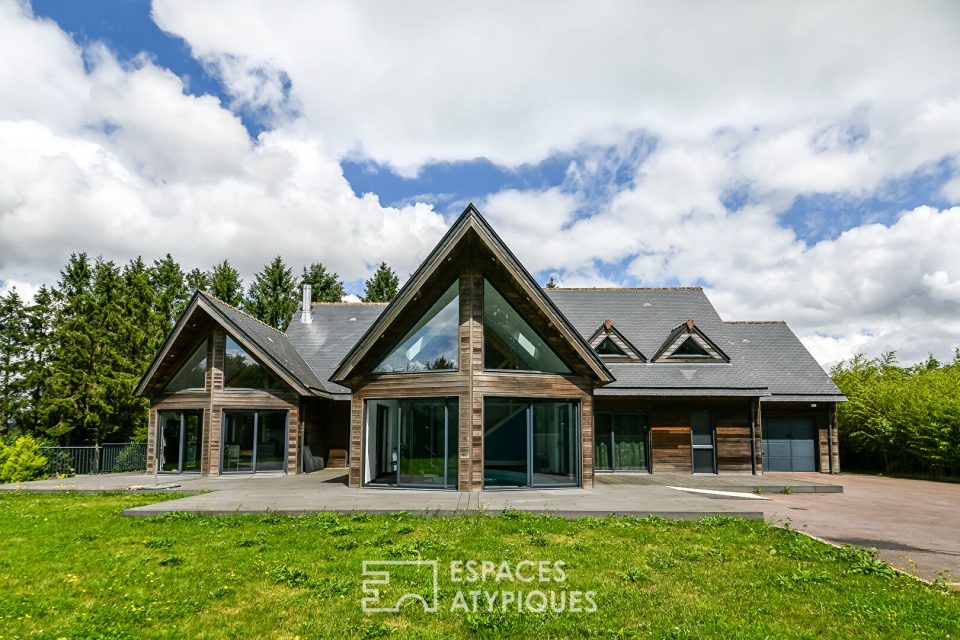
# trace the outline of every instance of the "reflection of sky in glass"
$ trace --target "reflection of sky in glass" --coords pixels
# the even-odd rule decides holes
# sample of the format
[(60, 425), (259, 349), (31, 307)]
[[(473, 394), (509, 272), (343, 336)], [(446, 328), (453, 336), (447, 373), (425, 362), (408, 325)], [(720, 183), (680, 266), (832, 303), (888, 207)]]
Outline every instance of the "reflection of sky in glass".
[(410, 372), (458, 368), (459, 305), (458, 290), (458, 281), (455, 281), (430, 308), (417, 324), (407, 334), (398, 346), (374, 369), (374, 373), (401, 372)]
[[(569, 369), (553, 351), (490, 283), (484, 280), (484, 313), (485, 357), (485, 367), (495, 369), (528, 370), (555, 373), (570, 373)], [(501, 346), (490, 344), (492, 335), (497, 338)], [(499, 350), (507, 357), (504, 359), (494, 354)]]

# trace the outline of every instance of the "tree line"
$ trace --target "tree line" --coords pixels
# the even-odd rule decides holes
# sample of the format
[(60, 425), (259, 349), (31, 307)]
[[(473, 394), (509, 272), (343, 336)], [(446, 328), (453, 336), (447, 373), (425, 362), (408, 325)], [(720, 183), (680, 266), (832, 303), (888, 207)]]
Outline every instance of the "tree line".
[[(340, 302), (346, 293), (342, 279), (319, 262), (304, 267), (298, 279), (279, 255), (261, 269), (246, 288), (238, 272), (226, 259), (208, 271), (197, 269), (185, 272), (169, 254), (149, 265), (140, 257), (122, 265), (80, 252), (71, 256), (55, 286), (42, 285), (31, 302), (24, 301), (15, 289), (0, 297), (0, 436), (32, 435), (64, 444), (92, 444), (145, 438), (149, 403), (132, 395), (136, 385), (195, 290), (205, 291), (283, 332), (299, 306), (301, 286), (311, 284), (313, 302)], [(365, 283), (364, 301), (389, 302), (396, 294), (400, 279), (384, 261)]]
[(960, 349), (956, 349), (953, 362), (942, 363), (931, 356), (927, 361), (913, 366), (899, 366), (893, 352), (872, 359), (859, 355), (834, 367), (831, 371), (832, 379), (848, 398), (847, 402), (838, 404), (837, 419), (842, 465), (848, 469), (934, 476), (960, 476)]

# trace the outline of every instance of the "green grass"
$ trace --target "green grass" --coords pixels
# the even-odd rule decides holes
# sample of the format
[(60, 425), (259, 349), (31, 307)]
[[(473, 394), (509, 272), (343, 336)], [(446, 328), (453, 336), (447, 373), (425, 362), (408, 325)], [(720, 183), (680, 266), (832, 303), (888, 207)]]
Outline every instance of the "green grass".
[[(377, 637), (686, 638), (719, 637), (789, 638), (960, 637), (960, 596), (897, 574), (859, 549), (836, 550), (791, 531), (777, 529), (757, 521), (718, 517), (695, 522), (669, 522), (657, 519), (564, 519), (520, 514), (424, 519), (408, 515), (191, 517), (179, 513), (147, 520), (122, 518), (121, 509), (170, 498), (144, 495), (1, 495), (0, 505), (0, 638), (248, 637), (253, 638)], [(441, 612), (433, 615), (411, 606), (396, 614), (364, 614), (361, 610), (361, 560), (418, 558), (449, 560), (558, 560), (566, 563), (565, 590), (596, 591), (596, 613), (449, 612), (455, 589), (447, 571), (440, 570)], [(466, 588), (532, 590), (542, 586), (487, 583)]]

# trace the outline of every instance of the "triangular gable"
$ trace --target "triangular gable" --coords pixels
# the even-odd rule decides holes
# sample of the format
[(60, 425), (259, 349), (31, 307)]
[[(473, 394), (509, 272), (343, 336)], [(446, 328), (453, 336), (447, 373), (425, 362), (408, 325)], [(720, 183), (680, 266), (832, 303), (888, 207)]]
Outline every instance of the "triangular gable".
[[(667, 362), (671, 361), (690, 362), (729, 362), (729, 357), (708, 337), (697, 326), (693, 320), (688, 320), (673, 330), (653, 358), (654, 362)], [(689, 348), (684, 348), (686, 344)]]
[(634, 347), (613, 325), (612, 320), (605, 320), (603, 324), (595, 331), (588, 343), (595, 352), (607, 340), (614, 345), (623, 355), (611, 354), (600, 354), (601, 358), (606, 357), (612, 360), (634, 361), (643, 362), (647, 360), (639, 350)]
[[(265, 325), (206, 293), (196, 291), (135, 389), (134, 395), (143, 395), (183, 334), (189, 333), (201, 314), (211, 320), (223, 329), (254, 358), (301, 395), (329, 395), (315, 375), (311, 373), (305, 362), (295, 370), (291, 365), (301, 364), (282, 361), (272, 353), (276, 346), (289, 341), (285, 335)], [(243, 325), (255, 322), (270, 333), (269, 340), (274, 343), (272, 347), (263, 347), (250, 329)], [(298, 357), (291, 352), (291, 358)]]
[(469, 232), (473, 231), (497, 261), (513, 273), (517, 286), (536, 308), (542, 312), (598, 383), (605, 384), (613, 381), (614, 377), (586, 342), (546, 295), (541, 288), (471, 203), (464, 211), (417, 270), (404, 285), (393, 300), (344, 359), (330, 378), (334, 382), (343, 384), (353, 375), (357, 366), (373, 347), (379, 337), (392, 325), (419, 293), (424, 284), (442, 265)]

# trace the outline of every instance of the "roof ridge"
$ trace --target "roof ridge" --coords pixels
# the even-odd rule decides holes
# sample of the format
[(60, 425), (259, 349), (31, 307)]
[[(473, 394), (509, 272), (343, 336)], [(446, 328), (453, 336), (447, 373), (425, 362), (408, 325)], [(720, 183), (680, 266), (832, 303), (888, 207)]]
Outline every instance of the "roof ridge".
[(782, 320), (740, 320), (736, 321), (723, 321), (724, 324), (786, 324), (786, 321)]
[(332, 306), (362, 306), (366, 305), (375, 306), (385, 306), (389, 304), (388, 302), (351, 301), (332, 302), (330, 301), (321, 301), (317, 302), (311, 302), (311, 306), (329, 305)]
[(685, 286), (683, 287), (550, 287), (552, 288), (542, 287), (547, 291), (641, 291), (703, 291), (703, 287), (699, 286)]
[(275, 332), (286, 337), (286, 334), (282, 332), (278, 329), (264, 322), (233, 305), (230, 304), (215, 296), (204, 291), (198, 291), (200, 294), (220, 304), (229, 308)]

